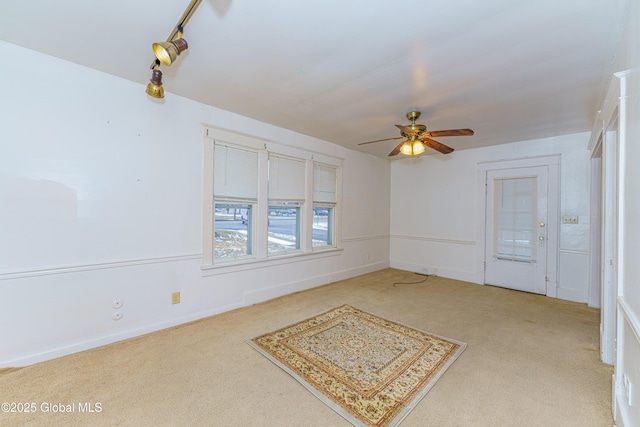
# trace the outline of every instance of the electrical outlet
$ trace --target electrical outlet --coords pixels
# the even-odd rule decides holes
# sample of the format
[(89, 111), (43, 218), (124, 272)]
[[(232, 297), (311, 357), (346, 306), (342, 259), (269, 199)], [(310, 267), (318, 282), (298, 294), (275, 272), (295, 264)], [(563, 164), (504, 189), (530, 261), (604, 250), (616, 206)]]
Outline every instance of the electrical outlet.
[(179, 304), (180, 302), (180, 292), (176, 292), (172, 293), (172, 299), (171, 297), (172, 304)]
[(565, 224), (578, 224), (579, 222), (579, 216), (569, 215), (564, 215), (562, 218), (562, 223)]

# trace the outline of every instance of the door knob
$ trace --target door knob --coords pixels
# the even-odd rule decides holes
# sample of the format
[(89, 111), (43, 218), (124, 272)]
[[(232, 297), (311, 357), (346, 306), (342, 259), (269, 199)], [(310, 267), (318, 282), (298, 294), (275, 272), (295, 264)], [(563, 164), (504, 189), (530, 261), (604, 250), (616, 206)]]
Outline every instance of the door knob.
[(546, 224), (544, 222), (540, 222), (539, 225), (541, 227), (545, 227)]

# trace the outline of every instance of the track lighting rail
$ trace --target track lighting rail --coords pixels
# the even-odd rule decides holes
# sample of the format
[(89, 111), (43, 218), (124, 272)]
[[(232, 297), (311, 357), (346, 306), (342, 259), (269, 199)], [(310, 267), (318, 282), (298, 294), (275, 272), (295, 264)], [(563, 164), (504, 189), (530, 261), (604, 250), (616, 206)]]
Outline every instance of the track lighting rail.
[(187, 42), (182, 38), (184, 28), (195, 12), (202, 1), (203, 0), (191, 0), (177, 24), (165, 42), (153, 43), (152, 47), (156, 57), (150, 67), (152, 70), (152, 76), (146, 89), (146, 93), (153, 98), (164, 98), (164, 89), (162, 86), (162, 73), (159, 68), (161, 64), (168, 66), (172, 64), (180, 53), (188, 48)]

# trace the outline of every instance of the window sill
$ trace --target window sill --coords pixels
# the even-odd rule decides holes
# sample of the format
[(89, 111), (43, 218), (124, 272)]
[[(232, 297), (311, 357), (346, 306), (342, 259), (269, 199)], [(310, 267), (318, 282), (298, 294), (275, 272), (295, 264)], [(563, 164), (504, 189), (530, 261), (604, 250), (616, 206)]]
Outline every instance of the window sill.
[(289, 254), (273, 255), (263, 258), (247, 258), (234, 261), (227, 261), (214, 264), (201, 265), (202, 276), (207, 276), (237, 272), (274, 266), (296, 262), (301, 262), (316, 258), (321, 258), (339, 255), (343, 250), (342, 248), (330, 248), (326, 249), (318, 249), (311, 252)]

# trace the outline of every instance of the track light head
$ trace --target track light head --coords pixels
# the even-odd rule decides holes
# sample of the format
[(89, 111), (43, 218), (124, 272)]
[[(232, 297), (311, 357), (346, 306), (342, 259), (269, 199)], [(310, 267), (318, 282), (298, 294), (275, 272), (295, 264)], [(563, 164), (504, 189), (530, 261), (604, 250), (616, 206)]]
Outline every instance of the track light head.
[(188, 49), (188, 44), (186, 40), (182, 38), (177, 38), (177, 39), (165, 42), (153, 43), (152, 47), (156, 57), (162, 64), (169, 67), (184, 50)]
[(152, 72), (152, 76), (150, 82), (147, 86), (146, 91), (147, 94), (154, 98), (164, 98), (164, 90), (162, 86), (162, 72), (158, 68), (154, 68)]
[(188, 49), (188, 43), (182, 38), (184, 27), (190, 19), (202, 1), (203, 0), (190, 0), (190, 2), (172, 33), (171, 33), (166, 42), (159, 42), (151, 44), (156, 58), (149, 68), (153, 69), (151, 78), (145, 92), (152, 97), (157, 98), (164, 98), (164, 90), (162, 86), (162, 73), (159, 69), (160, 65), (170, 66), (182, 52)]

